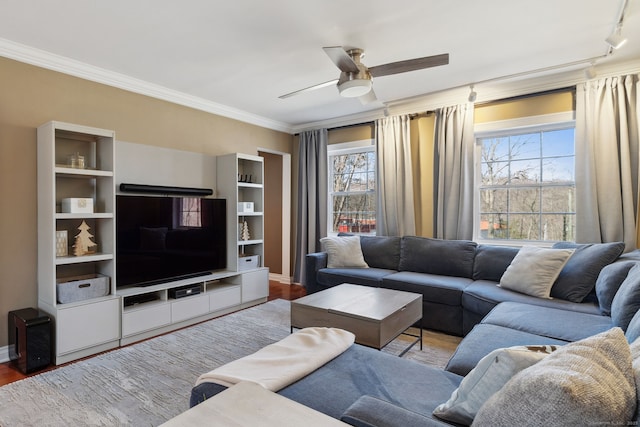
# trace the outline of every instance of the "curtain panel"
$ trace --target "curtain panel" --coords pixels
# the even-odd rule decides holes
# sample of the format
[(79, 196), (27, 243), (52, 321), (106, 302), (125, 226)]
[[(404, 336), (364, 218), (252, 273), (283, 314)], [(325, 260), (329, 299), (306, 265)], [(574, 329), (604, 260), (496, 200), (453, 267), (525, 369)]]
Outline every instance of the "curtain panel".
[(639, 111), (637, 90), (638, 84), (638, 75), (629, 75), (588, 81), (577, 86), (576, 97), (576, 241), (585, 243), (625, 241), (627, 251), (637, 248), (637, 223), (639, 143), (638, 138)]
[(319, 129), (300, 133), (298, 147), (298, 157), (299, 161), (298, 170), (297, 221), (295, 250), (294, 283), (301, 283), (304, 276), (305, 258), (307, 254), (320, 251), (320, 238), (325, 237), (327, 233), (327, 222), (328, 174), (327, 155), (328, 133), (327, 129)]
[(436, 123), (434, 171), (435, 237), (443, 239), (462, 239), (471, 240), (473, 236), (474, 169), (474, 124), (473, 117), (474, 109), (473, 104), (468, 103), (459, 105), (436, 109)]
[(377, 208), (376, 230), (378, 235), (392, 236), (415, 235), (416, 230), (415, 223), (412, 164), (410, 133), (410, 119), (408, 115), (382, 118), (376, 121), (376, 148), (378, 201)]

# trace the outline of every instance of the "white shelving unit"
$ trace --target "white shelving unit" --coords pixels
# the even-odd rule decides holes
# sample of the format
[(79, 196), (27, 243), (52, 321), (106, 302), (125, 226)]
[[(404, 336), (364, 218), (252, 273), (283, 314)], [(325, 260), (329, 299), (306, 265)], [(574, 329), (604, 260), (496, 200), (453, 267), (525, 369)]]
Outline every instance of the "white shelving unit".
[[(108, 130), (52, 121), (37, 128), (38, 201), (38, 306), (54, 318), (55, 336), (54, 363), (60, 364), (116, 347), (119, 343), (120, 333), (120, 305), (113, 281), (115, 274), (115, 226), (114, 217), (115, 199), (114, 168), (115, 146), (115, 132)], [(107, 295), (64, 304), (58, 303), (57, 283), (74, 277), (95, 274), (106, 276), (111, 280)], [(98, 246), (97, 253), (83, 256), (74, 256), (71, 246), (78, 227), (83, 220), (88, 224)], [(62, 198), (93, 198), (94, 214), (62, 213), (60, 207)], [(56, 231), (67, 230), (69, 256), (56, 256)], [(73, 168), (67, 165), (69, 156), (76, 153), (85, 158), (85, 168)]]
[[(228, 219), (227, 230), (227, 264), (229, 269), (241, 270), (262, 267), (264, 262), (264, 218), (263, 214), (264, 200), (264, 166), (262, 157), (237, 153), (217, 157), (217, 189), (218, 197), (227, 199), (227, 215)], [(240, 212), (237, 205), (242, 202), (248, 202), (253, 203), (253, 212)], [(246, 267), (247, 261), (244, 256), (258, 256), (255, 266)], [(250, 237), (245, 240), (242, 236), (242, 226), (245, 220), (248, 226)]]

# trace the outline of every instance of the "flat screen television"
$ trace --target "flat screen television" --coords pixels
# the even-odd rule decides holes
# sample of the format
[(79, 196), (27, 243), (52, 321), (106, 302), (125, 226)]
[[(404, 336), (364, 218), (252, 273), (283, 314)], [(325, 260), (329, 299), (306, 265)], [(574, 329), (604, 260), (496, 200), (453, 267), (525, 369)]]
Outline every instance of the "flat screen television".
[(145, 286), (208, 274), (212, 271), (226, 269), (226, 199), (221, 199), (190, 197), (170, 197), (127, 195), (116, 195), (116, 287)]

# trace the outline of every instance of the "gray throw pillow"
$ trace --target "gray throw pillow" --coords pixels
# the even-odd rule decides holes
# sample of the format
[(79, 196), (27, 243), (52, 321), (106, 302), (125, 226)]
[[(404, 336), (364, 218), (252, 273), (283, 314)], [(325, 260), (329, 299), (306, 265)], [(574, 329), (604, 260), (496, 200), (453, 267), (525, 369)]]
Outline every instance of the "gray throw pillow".
[(627, 276), (620, 286), (612, 302), (611, 309), (611, 316), (613, 325), (621, 328), (626, 331), (633, 317), (640, 308), (640, 263), (630, 269)]
[(320, 239), (322, 252), (327, 252), (328, 257), (327, 262), (327, 268), (334, 268), (353, 267), (362, 268), (368, 268), (362, 253), (359, 236), (342, 236), (338, 237), (325, 237)]
[(479, 410), (474, 420), (474, 425), (495, 427), (533, 425), (548, 426), (627, 425), (634, 417), (637, 397), (630, 349), (622, 331), (617, 327), (603, 333), (561, 347), (536, 364), (518, 373), (499, 391), (492, 396)]
[(585, 298), (593, 289), (599, 274), (602, 269), (613, 262), (621, 255), (626, 245), (622, 242), (591, 244), (579, 244), (568, 242), (558, 242), (552, 246), (556, 249), (575, 249), (574, 253), (561, 272), (551, 290), (551, 296), (577, 303), (582, 302)]
[(600, 309), (602, 315), (609, 316), (611, 315), (611, 305), (616, 293), (624, 280), (627, 276), (629, 271), (638, 262), (630, 261), (618, 261), (607, 266), (602, 269), (597, 279), (595, 287), (596, 294)]
[(573, 253), (574, 249), (552, 249), (529, 246), (524, 246), (520, 250), (502, 276), (500, 280), (499, 286), (503, 288), (540, 298), (550, 298), (550, 291), (553, 284), (564, 266)]
[[(640, 310), (635, 313), (635, 314), (632, 318), (625, 332), (625, 335), (629, 343), (632, 343), (637, 340), (638, 337), (640, 337)], [(640, 387), (640, 383), (638, 383), (639, 388)]]
[(481, 406), (495, 393), (499, 390), (517, 373), (535, 364), (552, 352), (556, 350), (557, 346), (518, 346), (514, 347), (496, 349), (481, 359), (473, 370), (467, 374), (458, 387), (452, 394), (449, 400), (435, 408), (432, 414), (439, 418), (455, 423), (470, 425)]

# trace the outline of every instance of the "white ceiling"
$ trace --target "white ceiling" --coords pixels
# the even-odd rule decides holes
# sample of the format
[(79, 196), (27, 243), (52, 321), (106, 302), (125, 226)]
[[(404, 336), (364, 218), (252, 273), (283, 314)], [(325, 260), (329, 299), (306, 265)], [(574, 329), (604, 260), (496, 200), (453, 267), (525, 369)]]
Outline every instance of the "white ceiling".
[[(382, 111), (382, 107), (455, 88), (469, 92), (468, 85), (475, 83), (480, 96), (484, 84), (506, 80), (507, 76), (528, 78), (584, 68), (596, 57), (596, 68), (640, 59), (640, 7), (637, 0), (629, 0), (624, 16), (623, 34), (630, 42), (609, 56), (605, 39), (614, 29), (624, 7), (625, 0), (542, 0), (530, 1), (498, 0), (333, 0), (232, 0), (121, 0), (99, 1), (75, 0), (40, 1), (32, 0), (0, 0), (0, 55), (155, 96), (276, 129), (289, 131)], [(369, 66), (449, 52), (449, 65), (374, 79), (374, 88), (380, 102), (364, 106), (356, 99), (341, 98), (333, 86), (281, 100), (279, 95), (339, 77), (339, 71), (322, 50), (323, 45), (365, 48), (364, 63)]]

